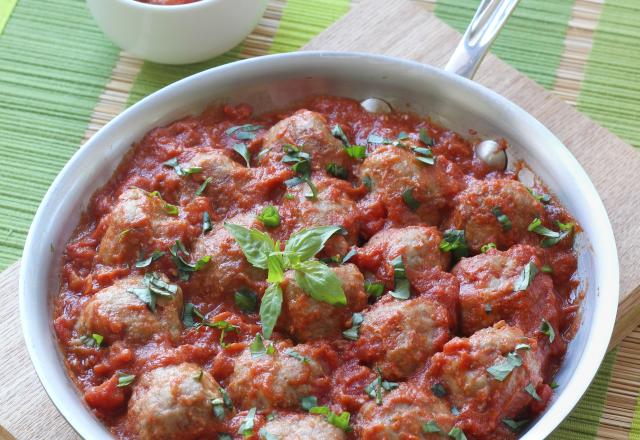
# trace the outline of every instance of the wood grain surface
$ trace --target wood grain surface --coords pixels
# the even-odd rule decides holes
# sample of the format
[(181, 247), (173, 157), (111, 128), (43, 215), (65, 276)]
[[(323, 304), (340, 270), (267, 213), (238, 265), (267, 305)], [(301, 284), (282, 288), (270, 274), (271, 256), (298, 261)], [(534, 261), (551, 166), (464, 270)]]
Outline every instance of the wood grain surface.
[[(640, 154), (612, 134), (549, 93), (505, 63), (490, 54), (479, 70), (476, 80), (510, 99), (532, 114), (542, 122), (567, 145), (591, 177), (602, 197), (611, 219), (616, 237), (621, 267), (621, 292), (619, 313), (612, 345), (616, 344), (640, 322), (640, 274), (636, 262), (640, 257), (640, 224), (634, 217), (640, 203)], [(427, 12), (424, 6), (406, 1), (370, 0), (363, 2), (333, 26), (316, 38), (304, 48), (371, 52), (392, 55), (440, 66), (444, 65), (459, 38), (459, 34)], [(0, 425), (18, 439), (75, 439), (80, 438), (59, 414), (46, 395), (33, 369), (24, 345), (18, 313), (18, 262), (0, 274), (0, 294), (4, 299), (0, 305), (0, 351), (2, 358), (0, 365)], [(0, 439), (10, 438), (0, 430)]]

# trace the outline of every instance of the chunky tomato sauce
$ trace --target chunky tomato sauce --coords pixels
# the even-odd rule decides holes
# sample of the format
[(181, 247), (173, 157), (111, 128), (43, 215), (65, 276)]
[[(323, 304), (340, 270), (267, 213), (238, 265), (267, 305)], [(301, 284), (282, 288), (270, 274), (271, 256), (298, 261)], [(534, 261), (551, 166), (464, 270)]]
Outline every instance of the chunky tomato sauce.
[[(131, 150), (108, 183), (97, 191), (65, 251), (54, 324), (68, 370), (90, 408), (118, 438), (325, 438), (437, 438), (439, 432), (468, 439), (511, 438), (545, 407), (553, 392), (553, 376), (562, 360), (576, 313), (576, 256), (571, 247), (577, 225), (542, 185), (527, 187), (517, 179), (523, 163), (508, 171), (494, 170), (473, 153), (478, 138), (467, 139), (422, 117), (409, 113), (370, 114), (353, 100), (325, 96), (312, 98), (289, 109), (256, 116), (249, 105), (215, 107), (149, 132)], [(268, 234), (282, 250), (292, 234), (315, 227), (338, 226), (317, 253), (306, 257), (334, 274), (311, 287), (292, 262), (274, 283), (269, 270), (249, 261), (224, 222)], [(268, 312), (260, 313), (260, 302), (276, 284), (281, 292), (273, 335), (263, 341)], [(337, 294), (344, 302), (329, 303)]]

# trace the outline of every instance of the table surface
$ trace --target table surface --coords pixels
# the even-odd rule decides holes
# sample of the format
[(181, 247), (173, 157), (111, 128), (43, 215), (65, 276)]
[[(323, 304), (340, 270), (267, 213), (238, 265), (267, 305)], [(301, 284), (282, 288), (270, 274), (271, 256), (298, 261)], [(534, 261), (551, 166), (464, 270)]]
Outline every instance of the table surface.
[[(0, 156), (6, 160), (0, 161), (0, 268), (7, 267), (19, 257), (31, 218), (42, 196), (55, 175), (82, 142), (113, 116), (146, 95), (175, 80), (212, 66), (248, 57), (297, 49), (348, 11), (354, 2), (346, 0), (270, 0), (268, 8), (257, 29), (237, 48), (211, 61), (188, 66), (170, 67), (143, 62), (119, 51), (96, 28), (84, 5), (76, 0), (19, 0), (9, 17), (14, 0), (0, 0), (0, 29)], [(640, 2), (633, 0), (565, 0), (549, 1), (523, 0), (494, 47), (494, 53), (549, 90), (635, 146), (640, 146), (640, 26)], [(595, 381), (579, 405), (552, 437), (560, 439), (623, 438), (640, 438), (640, 410), (636, 411), (640, 377), (640, 331), (637, 330), (608, 355)], [(0, 337), (2, 359), (12, 364), (17, 377), (0, 377), (0, 386), (15, 380), (31, 381), (27, 387), (32, 398), (43, 393), (27, 359), (10, 357), (22, 340), (10, 340), (4, 330), (19, 334), (16, 299), (11, 297), (0, 318), (13, 324), (3, 327)], [(28, 435), (21, 429), (19, 438), (63, 438), (71, 432), (65, 424), (48, 426), (36, 417), (27, 419), (13, 411), (14, 403), (26, 397), (0, 393), (0, 424), (15, 433), (20, 425), (31, 425)], [(463, 30), (478, 2), (467, 0), (425, 1), (424, 6), (458, 30)], [(55, 411), (50, 404), (42, 413)]]

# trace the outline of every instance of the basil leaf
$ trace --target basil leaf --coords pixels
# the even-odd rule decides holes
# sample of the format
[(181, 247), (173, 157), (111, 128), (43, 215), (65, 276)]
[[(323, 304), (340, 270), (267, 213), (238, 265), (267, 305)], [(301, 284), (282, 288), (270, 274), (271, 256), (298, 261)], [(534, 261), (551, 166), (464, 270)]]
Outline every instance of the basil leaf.
[(165, 255), (165, 252), (157, 250), (156, 249), (149, 257), (145, 259), (140, 260), (135, 263), (135, 267), (138, 268), (143, 268), (147, 267)]
[(236, 152), (244, 159), (247, 166), (247, 168), (251, 168), (250, 162), (251, 158), (250, 153), (245, 143), (239, 143), (238, 144), (234, 144), (232, 148)]
[(85, 346), (91, 348), (100, 348), (101, 345), (104, 339), (103, 336), (97, 333), (93, 333), (89, 336), (84, 336), (80, 337), (80, 342)]
[(537, 401), (542, 401), (541, 397), (540, 397), (536, 391), (536, 390), (532, 383), (529, 383), (524, 389), (524, 391), (528, 393), (531, 397)]
[(482, 246), (480, 250), (481, 250), (482, 253), (486, 253), (487, 252), (491, 249), (496, 249), (497, 247), (495, 243), (491, 242)]
[(268, 274), (267, 281), (271, 283), (278, 283), (284, 280), (285, 262), (282, 254), (274, 252), (268, 255), (267, 262)]
[(257, 409), (254, 407), (249, 410), (247, 415), (241, 424), (238, 430), (238, 434), (244, 435), (242, 436), (246, 437), (250, 437), (253, 433), (254, 425), (254, 421)]
[(357, 254), (357, 252), (355, 248), (351, 248), (344, 256), (341, 260), (341, 264), (345, 264), (346, 263)]
[(225, 134), (229, 136), (233, 135), (234, 138), (240, 140), (252, 140), (257, 136), (254, 132), (264, 127), (260, 125), (246, 124), (244, 125), (231, 127), (225, 131)]
[(267, 205), (256, 218), (261, 221), (265, 227), (273, 228), (280, 225), (280, 218), (278, 210), (275, 206), (271, 205)]
[(346, 411), (343, 412), (339, 415), (336, 414), (327, 407), (323, 406), (318, 407), (312, 407), (309, 411), (309, 413), (314, 414), (320, 414), (325, 415), (328, 422), (333, 425), (345, 431), (350, 431), (351, 429), (349, 425), (350, 413)]
[(556, 389), (560, 386), (559, 385), (554, 379), (550, 385), (549, 385), (551, 389)]
[(212, 178), (208, 176), (198, 188), (195, 193), (196, 196), (201, 196), (202, 194), (206, 189), (208, 185), (212, 182)]
[(188, 253), (179, 239), (175, 244), (170, 248), (170, 252), (172, 259), (178, 270), (178, 274), (183, 281), (189, 280), (191, 273), (201, 270), (211, 260), (211, 256), (205, 256), (201, 258), (194, 263), (191, 263), (185, 260), (180, 254), (181, 253), (188, 255)]
[(547, 265), (543, 265), (540, 269), (540, 271), (544, 273), (553, 274), (553, 269), (551, 266)]
[(225, 415), (224, 403), (222, 398), (215, 398), (210, 401), (212, 405), (214, 414), (216, 418), (220, 419), (224, 419)]
[(295, 280), (305, 293), (309, 294), (313, 298), (318, 301), (325, 302), (332, 305), (346, 305), (347, 301), (340, 281), (334, 271), (324, 264), (316, 260), (308, 260), (300, 263), (295, 266)]
[(367, 143), (376, 144), (391, 144), (392, 142), (391, 140), (387, 139), (382, 136), (371, 133), (370, 133), (367, 138)]
[(529, 351), (531, 348), (530, 344), (520, 343), (515, 346), (515, 350), (522, 350)]
[(342, 179), (347, 179), (348, 177), (348, 171), (343, 166), (333, 163), (329, 163), (326, 167), (326, 171), (331, 175), (337, 178)]
[(506, 357), (498, 361), (494, 364), (487, 368), (487, 372), (491, 374), (496, 380), (500, 381), (504, 381), (509, 374), (513, 371), (513, 369), (522, 365), (522, 359), (517, 353), (513, 352), (512, 353), (508, 353)]
[(361, 178), (361, 180), (363, 185), (370, 191), (373, 189), (373, 182), (370, 176), (366, 175)]
[(364, 285), (365, 289), (365, 293), (370, 296), (375, 298), (379, 298), (383, 294), (384, 290), (384, 286), (382, 283), (365, 281)]
[(420, 204), (413, 196), (412, 191), (413, 193), (413, 188), (408, 188), (402, 193), (402, 197), (405, 203), (409, 208), (411, 211), (415, 211), (419, 206)]
[(163, 166), (172, 167), (178, 176), (182, 176), (192, 174), (196, 174), (202, 172), (202, 167), (191, 167), (186, 169), (182, 168), (176, 157), (165, 162), (163, 162)]
[(353, 145), (346, 147), (345, 150), (349, 157), (356, 159), (364, 159), (366, 156), (366, 147), (364, 146), (356, 145)]
[(555, 332), (553, 328), (549, 322), (545, 320), (543, 320), (541, 324), (540, 331), (544, 334), (549, 337), (549, 342), (552, 343), (555, 339)]
[(506, 419), (502, 419), (502, 423), (508, 427), (512, 432), (519, 432), (523, 426), (527, 424), (530, 421), (525, 419), (526, 420), (517, 421), (510, 419), (504, 418)]
[(248, 262), (257, 268), (268, 269), (267, 260), (270, 253), (278, 250), (270, 236), (256, 229), (249, 229), (242, 226), (224, 222), (224, 227), (234, 238), (243, 252)]
[(418, 147), (414, 147), (413, 150), (416, 155), (417, 160), (428, 165), (435, 165), (435, 158), (431, 149), (429, 148)]
[(276, 436), (270, 433), (263, 428), (261, 428), (259, 432), (259, 435), (261, 439), (266, 440), (280, 440)]
[(202, 230), (203, 234), (205, 234), (213, 229), (211, 219), (209, 214), (206, 210), (203, 214), (202, 219)]
[(151, 311), (155, 313), (156, 309), (156, 298), (155, 296), (148, 287), (139, 287), (135, 288), (128, 288), (126, 292), (133, 294), (144, 303), (146, 304)]
[(400, 300), (407, 300), (410, 296), (410, 285), (405, 273), (405, 268), (401, 256), (397, 256), (391, 263), (394, 268), (394, 291), (390, 292), (393, 297)]
[(467, 438), (462, 430), (458, 427), (454, 427), (449, 431), (448, 435), (455, 440), (467, 440)]
[(399, 141), (405, 140), (409, 140), (410, 138), (408, 134), (406, 132), (402, 131), (397, 135), (397, 140), (401, 140)]
[(507, 215), (503, 213), (500, 207), (494, 207), (491, 211), (498, 221), (502, 226), (502, 230), (506, 232), (512, 229), (512, 224), (510, 220)]
[(456, 417), (460, 415), (460, 412), (458, 408), (454, 405), (450, 408), (452, 415), (456, 416)]
[(556, 244), (570, 234), (573, 226), (572, 224), (565, 225), (560, 223), (562, 231), (558, 232), (551, 230), (543, 226), (541, 221), (539, 218), (535, 218), (528, 226), (528, 231), (537, 233), (539, 235), (546, 237), (541, 242), (541, 246), (545, 248), (552, 246)]
[(441, 398), (446, 396), (447, 392), (442, 383), (436, 383), (431, 386), (431, 389), (434, 395)]
[(364, 389), (367, 394), (371, 397), (375, 399), (377, 405), (382, 405), (382, 400), (383, 390), (388, 392), (394, 389), (398, 388), (399, 384), (394, 382), (384, 381), (381, 375), (378, 371), (378, 377), (368, 385)]
[(439, 433), (443, 432), (441, 428), (439, 426), (435, 421), (429, 421), (422, 424), (422, 431), (425, 433)]
[(284, 352), (284, 354), (298, 360), (303, 363), (309, 363), (309, 358), (306, 357), (295, 351), (291, 349), (290, 349)]
[(463, 230), (450, 229), (444, 232), (442, 240), (439, 245), (439, 249), (444, 252), (450, 252), (455, 260), (468, 256), (469, 252), (469, 248), (465, 236), (465, 231)]
[(304, 261), (309, 259), (316, 255), (319, 251), (323, 249), (329, 238), (342, 229), (340, 226), (322, 226), (313, 228), (304, 229), (291, 235), (285, 246), (285, 252), (291, 252), (299, 254), (300, 260)]
[(546, 204), (550, 203), (551, 199), (550, 195), (536, 192), (535, 190), (531, 188), (527, 188), (527, 189), (531, 195), (539, 201), (544, 204)]
[(260, 356), (266, 355), (266, 348), (264, 344), (263, 338), (261, 334), (257, 333), (254, 338), (249, 347), (252, 358), (262, 357)]
[(219, 433), (218, 436), (217, 440), (233, 440), (233, 436), (227, 433)]
[(132, 374), (118, 374), (118, 382), (117, 387), (120, 388), (125, 387), (129, 385), (134, 381), (136, 376)]
[(524, 267), (521, 273), (514, 283), (514, 292), (522, 291), (526, 290), (530, 285), (538, 272), (538, 267), (532, 262), (528, 262)]
[(331, 130), (331, 134), (338, 139), (343, 143), (344, 147), (349, 147), (350, 143), (346, 135), (343, 130), (339, 124), (337, 124), (333, 126)]
[(361, 325), (364, 320), (364, 317), (362, 313), (354, 313), (352, 316), (352, 326), (348, 329), (343, 332), (343, 336), (347, 339), (356, 341), (359, 337), (359, 329)]
[(246, 313), (253, 313), (257, 311), (258, 302), (258, 298), (256, 294), (252, 291), (244, 288), (241, 288), (234, 293), (234, 300), (237, 307), (242, 311)]
[(422, 126), (419, 131), (419, 137), (422, 142), (426, 145), (429, 146), (434, 146), (434, 142), (432, 138), (428, 135), (426, 129)]
[(263, 333), (266, 338), (270, 338), (281, 311), (283, 296), (281, 288), (278, 284), (270, 284), (267, 288), (262, 298), (259, 312)]
[(189, 328), (196, 327), (196, 324), (194, 316), (195, 315), (197, 316), (199, 313), (195, 307), (195, 305), (191, 303), (185, 303), (183, 311), (183, 316), (182, 320), (185, 327)]
[(317, 406), (318, 402), (318, 401), (317, 397), (313, 396), (304, 396), (306, 397), (302, 397), (300, 402), (301, 406), (304, 410), (308, 411), (312, 408)]

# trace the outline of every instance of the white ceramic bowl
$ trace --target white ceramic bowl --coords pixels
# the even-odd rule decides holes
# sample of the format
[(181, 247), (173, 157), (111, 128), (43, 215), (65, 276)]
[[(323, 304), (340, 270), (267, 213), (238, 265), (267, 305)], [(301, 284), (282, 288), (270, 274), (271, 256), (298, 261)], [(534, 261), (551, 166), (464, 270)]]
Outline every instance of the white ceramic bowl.
[(200, 0), (193, 3), (178, 5), (157, 5), (144, 3), (133, 0), (87, 0), (87, 4), (98, 25), (114, 44), (126, 51), (143, 59), (163, 64), (183, 64), (199, 62), (212, 58), (231, 49), (242, 41), (256, 26), (266, 7), (267, 0)]
[(39, 207), (27, 238), (20, 272), (20, 311), (26, 343), (35, 368), (48, 394), (61, 413), (83, 437), (94, 440), (107, 439), (111, 436), (84, 404), (77, 390), (67, 375), (52, 327), (52, 303), (58, 292), (58, 277), (62, 251), (92, 193), (107, 181), (130, 146), (150, 129), (202, 110), (206, 105), (220, 101), (233, 103), (248, 102), (259, 112), (285, 106), (310, 94), (330, 94), (362, 99), (373, 96), (385, 99), (397, 109), (409, 108), (419, 113), (434, 115), (447, 126), (462, 133), (471, 128), (488, 137), (501, 136), (509, 140), (512, 153), (526, 160), (531, 169), (542, 179), (583, 227), (578, 242), (580, 275), (585, 293), (581, 316), (581, 326), (570, 345), (557, 379), (559, 386), (549, 407), (521, 438), (528, 440), (539, 440), (549, 434), (568, 414), (583, 394), (594, 376), (607, 349), (615, 318), (618, 298), (618, 262), (613, 233), (603, 205), (593, 185), (576, 160), (554, 135), (526, 112), (501, 96), (471, 81), (432, 67), (388, 57), (360, 54), (302, 52), (251, 59), (208, 70), (173, 84), (144, 99), (117, 117), (90, 139), (72, 158), (57, 177)]

